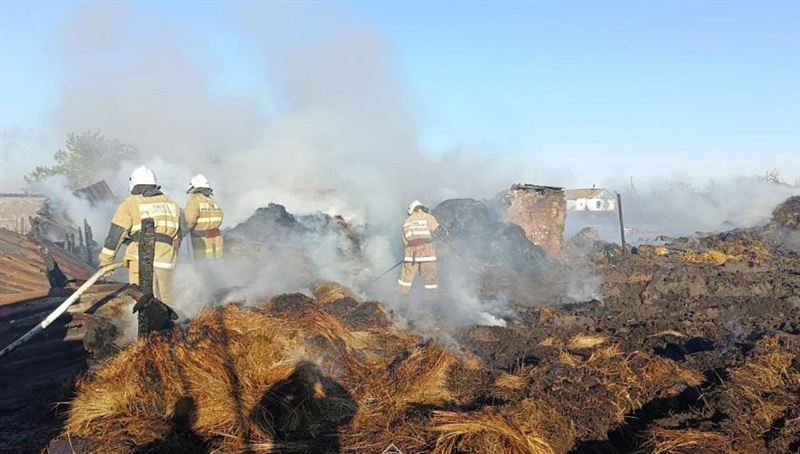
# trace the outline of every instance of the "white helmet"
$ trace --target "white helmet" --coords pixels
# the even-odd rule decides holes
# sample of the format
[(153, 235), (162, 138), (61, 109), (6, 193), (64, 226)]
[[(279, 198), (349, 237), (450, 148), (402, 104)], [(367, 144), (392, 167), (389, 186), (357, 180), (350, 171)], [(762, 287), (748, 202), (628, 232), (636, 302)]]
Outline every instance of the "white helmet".
[(415, 200), (409, 205), (408, 210), (408, 214), (410, 215), (419, 207), (423, 207), (424, 205), (419, 200)]
[(129, 180), (129, 190), (133, 190), (134, 187), (138, 185), (157, 185), (155, 173), (151, 169), (146, 166), (142, 165), (134, 169), (131, 173)]
[(197, 174), (190, 179), (189, 186), (187, 193), (189, 193), (196, 189), (201, 188), (206, 188), (210, 189), (210, 184), (207, 178), (202, 174)]

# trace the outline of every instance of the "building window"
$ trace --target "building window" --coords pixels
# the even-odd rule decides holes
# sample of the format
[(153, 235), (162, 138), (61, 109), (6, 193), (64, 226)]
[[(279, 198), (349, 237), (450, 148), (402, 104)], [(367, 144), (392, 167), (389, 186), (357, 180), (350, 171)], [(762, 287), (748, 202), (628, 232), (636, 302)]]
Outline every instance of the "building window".
[(602, 207), (602, 201), (598, 200), (596, 202), (596, 207), (597, 209), (601, 209)]

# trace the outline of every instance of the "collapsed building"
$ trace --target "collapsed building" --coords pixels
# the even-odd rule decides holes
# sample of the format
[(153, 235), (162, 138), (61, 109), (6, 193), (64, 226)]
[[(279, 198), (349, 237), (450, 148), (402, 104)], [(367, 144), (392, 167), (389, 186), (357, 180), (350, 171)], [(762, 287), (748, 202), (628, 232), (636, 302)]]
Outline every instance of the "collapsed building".
[[(0, 448), (16, 452), (36, 452), (58, 433), (59, 413), (53, 410), (55, 404), (70, 399), (71, 384), (78, 375), (86, 370), (95, 353), (109, 354), (115, 329), (109, 314), (104, 317), (93, 315), (99, 307), (110, 308), (109, 302), (118, 297), (122, 284), (112, 283), (94, 286), (82, 296), (80, 303), (74, 306), (34, 340), (23, 345), (11, 355), (0, 358)], [(84, 259), (43, 238), (24, 235), (0, 228), (0, 343), (5, 347), (38, 324), (68, 296), (73, 292), (79, 283), (89, 278), (95, 271)]]
[[(0, 227), (9, 231), (38, 238), (46, 239), (80, 258), (88, 264), (94, 264), (99, 250), (99, 245), (94, 238), (93, 228), (86, 219), (73, 219), (74, 214), (55, 204), (47, 196), (39, 194), (0, 194)], [(103, 180), (72, 192), (74, 196), (86, 202), (92, 207), (115, 200), (115, 196), (106, 182)]]

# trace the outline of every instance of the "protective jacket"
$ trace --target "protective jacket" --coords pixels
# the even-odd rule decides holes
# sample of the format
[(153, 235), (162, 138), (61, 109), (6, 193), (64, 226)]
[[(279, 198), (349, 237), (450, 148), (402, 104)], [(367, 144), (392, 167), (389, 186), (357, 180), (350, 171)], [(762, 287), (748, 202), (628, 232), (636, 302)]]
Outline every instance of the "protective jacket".
[(195, 258), (202, 259), (217, 259), (223, 257), (223, 239), (220, 229), (223, 219), (223, 213), (216, 201), (212, 197), (210, 191), (198, 189), (191, 193), (185, 209), (185, 219), (187, 230), (191, 232), (193, 249)]
[(180, 231), (180, 208), (172, 199), (164, 195), (157, 188), (149, 188), (143, 192), (133, 193), (123, 201), (114, 213), (110, 229), (99, 257), (100, 267), (112, 263), (119, 248), (125, 240), (130, 240), (126, 248), (123, 260), (125, 266), (133, 272), (138, 272), (138, 238), (141, 227), (141, 219), (150, 218), (154, 219), (156, 239), (154, 263), (154, 268), (171, 270), (175, 268)]
[(433, 241), (433, 233), (438, 229), (439, 225), (434, 216), (422, 210), (417, 210), (410, 215), (404, 223), (402, 229), (402, 237), (405, 248), (405, 254), (404, 261), (420, 263), (425, 262), (436, 262), (436, 253)]
[(439, 225), (435, 217), (422, 209), (417, 209), (407, 218), (402, 227), (402, 238), (404, 245), (404, 262), (398, 282), (398, 292), (403, 295), (410, 292), (413, 282), (418, 271), (423, 275), (426, 290), (433, 291), (438, 290), (438, 275), (436, 267), (436, 251), (433, 241), (433, 236)]

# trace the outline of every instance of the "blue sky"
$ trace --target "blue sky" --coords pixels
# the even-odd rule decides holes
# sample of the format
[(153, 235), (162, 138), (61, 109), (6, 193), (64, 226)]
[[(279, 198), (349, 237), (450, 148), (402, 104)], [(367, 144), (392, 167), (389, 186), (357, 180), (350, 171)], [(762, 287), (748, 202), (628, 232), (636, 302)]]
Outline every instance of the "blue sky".
[[(382, 2), (306, 3), (306, 10), (323, 14), (329, 9), (371, 27), (387, 43), (392, 63), (411, 97), (424, 146), (433, 153), (461, 147), (482, 150), (505, 159), (533, 162), (558, 171), (567, 170), (579, 176), (596, 172), (600, 177), (684, 174), (698, 180), (756, 173), (778, 167), (787, 178), (800, 178), (800, 1), (595, 1), (533, 2)], [(14, 190), (23, 171), (48, 159), (64, 139), (50, 127), (62, 77), (57, 46), (60, 29), (83, 3), (19, 2), (0, 0), (0, 108), (3, 154), (3, 190)], [(129, 4), (138, 14), (174, 22), (185, 36), (205, 42), (223, 69), (214, 78), (221, 93), (242, 91), (260, 83), (260, 68), (226, 5), (210, 2), (146, 2)], [(311, 17), (296, 30), (300, 34), (314, 22)]]

